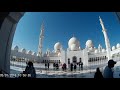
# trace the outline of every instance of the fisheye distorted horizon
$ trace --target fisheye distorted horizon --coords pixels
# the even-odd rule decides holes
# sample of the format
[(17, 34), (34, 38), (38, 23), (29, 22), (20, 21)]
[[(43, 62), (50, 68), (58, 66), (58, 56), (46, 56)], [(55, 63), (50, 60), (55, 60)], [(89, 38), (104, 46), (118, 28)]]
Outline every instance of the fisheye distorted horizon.
[(67, 50), (68, 46), (68, 43), (69, 39), (73, 37), (73, 34), (80, 42), (80, 46), (82, 49), (85, 48), (85, 44), (88, 39), (92, 40), (95, 47), (97, 48), (100, 43), (104, 49), (105, 47), (105, 43), (104, 38), (99, 20), (99, 16), (101, 17), (104, 23), (106, 30), (107, 28), (107, 32), (110, 42), (111, 46), (116, 46), (118, 42), (119, 44), (120, 42), (120, 26), (116, 16), (114, 12), (26, 12), (24, 16), (22, 17), (17, 26), (13, 41), (12, 48), (17, 45), (20, 49), (25, 48), (26, 50), (30, 50), (36, 52), (38, 51), (39, 36), (42, 22), (44, 22), (44, 33), (43, 48), (43, 52), (45, 52), (48, 47), (51, 51), (54, 50), (54, 44), (58, 42), (60, 42), (62, 45), (63, 49)]

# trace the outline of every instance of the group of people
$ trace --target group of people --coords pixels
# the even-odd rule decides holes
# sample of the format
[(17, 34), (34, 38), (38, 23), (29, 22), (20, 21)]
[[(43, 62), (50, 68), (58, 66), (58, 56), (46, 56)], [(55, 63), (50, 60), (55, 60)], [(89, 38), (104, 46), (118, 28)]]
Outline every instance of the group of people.
[(113, 68), (116, 63), (115, 61), (111, 59), (111, 60), (108, 61), (108, 65), (106, 66), (102, 74), (102, 72), (101, 72), (99, 68), (97, 68), (95, 74), (94, 73), (94, 78), (113, 78), (113, 72), (114, 74)]
[[(113, 69), (112, 69), (116, 63), (115, 61), (111, 59), (111, 60), (108, 61), (108, 64), (105, 68), (102, 74), (102, 72), (101, 72), (99, 67), (97, 68), (95, 74), (94, 73), (94, 78), (113, 78)], [(29, 73), (31, 78), (36, 78), (36, 72), (32, 62), (30, 60), (27, 64), (26, 62), (27, 65), (25, 69), (26, 70), (21, 73), (22, 75), (24, 74), (28, 75)], [(76, 70), (77, 66), (76, 64), (71, 63), (70, 66), (70, 70), (73, 71), (73, 69)], [(65, 62), (62, 66), (62, 69), (63, 71), (66, 70), (67, 66)], [(59, 69), (59, 67), (58, 63), (53, 63), (53, 67), (57, 67), (55, 68)], [(45, 67), (47, 67), (47, 65), (49, 69), (49, 65), (49, 64), (46, 65), (45, 63)], [(82, 66), (80, 67), (82, 68), (84, 67)], [(80, 64), (78, 65), (80, 66)], [(82, 63), (81, 65), (83, 65)]]
[(74, 71), (72, 70), (76, 71), (77, 67), (76, 63), (73, 64), (72, 62), (70, 65), (70, 71)]
[(81, 61), (77, 63), (73, 63), (69, 64), (70, 68), (70, 71), (74, 71), (72, 70), (76, 71), (77, 67), (78, 64), (79, 66), (79, 70), (83, 70), (83, 62)]
[(81, 61), (78, 63), (79, 67), (79, 71), (80, 69), (83, 70), (83, 62)]
[(59, 68), (59, 63), (55, 63), (54, 61), (53, 66), (54, 70), (58, 70)]

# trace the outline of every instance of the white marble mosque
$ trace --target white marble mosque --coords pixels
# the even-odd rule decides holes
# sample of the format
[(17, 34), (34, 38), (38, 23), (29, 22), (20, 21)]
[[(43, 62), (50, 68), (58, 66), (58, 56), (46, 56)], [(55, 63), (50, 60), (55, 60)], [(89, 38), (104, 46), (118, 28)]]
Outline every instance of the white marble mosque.
[(82, 61), (84, 66), (88, 66), (90, 64), (88, 63), (104, 60), (104, 61), (108, 61), (108, 60), (113, 58), (114, 59), (120, 59), (116, 57), (120, 57), (120, 46), (119, 42), (116, 46), (110, 46), (110, 42), (108, 37), (107, 32), (104, 26), (104, 24), (101, 18), (99, 17), (101, 27), (102, 25), (102, 30), (104, 37), (106, 48), (101, 48), (103, 47), (99, 44), (97, 48), (95, 48), (95, 47), (92, 40), (88, 40), (86, 41), (86, 45), (84, 49), (83, 50), (80, 46), (80, 42), (77, 38), (73, 36), (73, 37), (69, 39), (68, 43), (68, 47), (65, 51), (62, 47), (63, 47), (61, 43), (60, 42), (56, 42), (54, 46), (54, 50), (52, 51), (51, 52), (48, 48), (46, 51), (46, 53), (42, 53), (42, 47), (43, 47), (42, 45), (44, 37), (44, 27), (42, 23), (40, 36), (39, 38), (38, 53), (34, 52), (33, 52), (30, 50), (26, 50), (25, 48), (21, 49), (17, 46), (16, 45), (12, 51), (11, 49), (11, 56), (12, 60), (14, 58), (26, 60), (32, 60), (37, 61), (43, 63), (47, 61), (48, 62), (61, 62), (62, 64), (64, 63), (68, 64), (68, 62), (72, 63), (76, 63), (80, 61), (80, 60)]

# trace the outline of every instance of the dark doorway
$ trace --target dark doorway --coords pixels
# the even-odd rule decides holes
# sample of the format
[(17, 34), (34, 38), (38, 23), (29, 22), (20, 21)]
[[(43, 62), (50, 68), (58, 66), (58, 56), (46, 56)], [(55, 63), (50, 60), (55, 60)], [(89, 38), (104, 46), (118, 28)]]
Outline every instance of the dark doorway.
[(75, 55), (73, 58), (73, 63), (77, 63), (77, 57)]

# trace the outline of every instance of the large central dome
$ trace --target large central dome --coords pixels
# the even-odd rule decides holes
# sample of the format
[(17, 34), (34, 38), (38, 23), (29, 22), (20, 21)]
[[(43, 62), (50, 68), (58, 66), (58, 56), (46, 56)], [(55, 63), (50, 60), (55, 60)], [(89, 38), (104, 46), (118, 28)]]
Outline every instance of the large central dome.
[[(78, 49), (79, 49), (80, 45), (80, 43), (77, 39), (76, 37), (72, 37), (68, 42), (68, 46), (71, 50), (71, 46), (73, 51), (75, 48), (75, 50)], [(74, 49), (73, 48), (74, 46)]]

